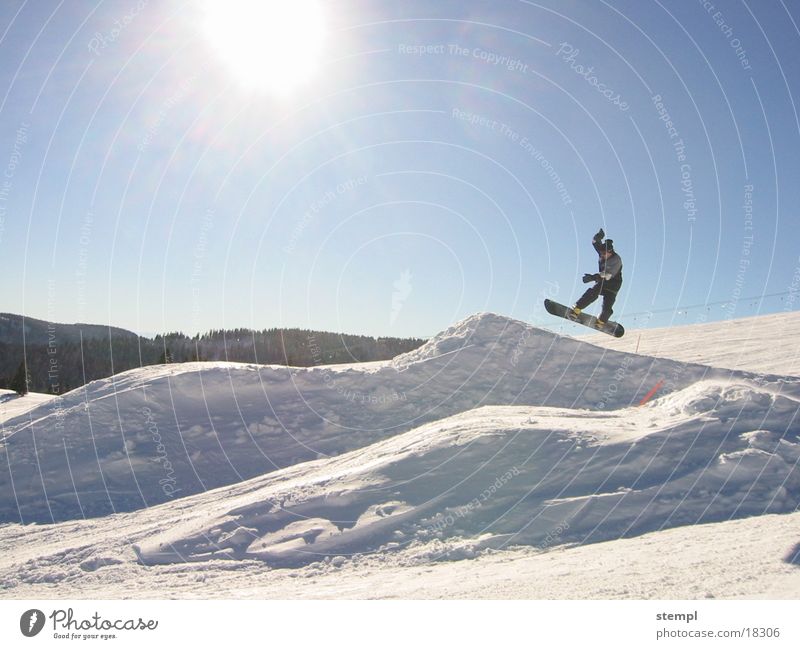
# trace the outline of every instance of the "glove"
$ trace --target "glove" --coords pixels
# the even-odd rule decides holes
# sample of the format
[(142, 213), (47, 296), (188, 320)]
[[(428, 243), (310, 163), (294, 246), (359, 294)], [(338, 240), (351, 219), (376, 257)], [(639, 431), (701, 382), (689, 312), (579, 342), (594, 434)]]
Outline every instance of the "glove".
[(590, 274), (586, 273), (588, 274), (584, 274), (582, 279), (583, 283), (587, 283), (599, 281), (600, 277), (599, 274)]
[(605, 236), (605, 232), (601, 227), (598, 232), (594, 235), (593, 240), (594, 241), (602, 241)]

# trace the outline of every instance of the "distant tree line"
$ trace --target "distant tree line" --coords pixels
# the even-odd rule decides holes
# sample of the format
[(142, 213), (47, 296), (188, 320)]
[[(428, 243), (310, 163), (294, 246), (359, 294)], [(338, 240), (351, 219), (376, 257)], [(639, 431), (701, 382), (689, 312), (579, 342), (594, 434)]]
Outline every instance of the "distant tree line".
[(18, 391), (26, 385), (29, 391), (60, 394), (81, 386), (88, 382), (133, 368), (162, 363), (200, 361), (220, 361), (305, 366), (386, 360), (420, 346), (425, 340), (361, 336), (297, 329), (273, 329), (256, 331), (248, 329), (216, 330), (191, 337), (179, 332), (148, 338), (131, 335), (110, 335), (75, 341), (73, 336), (65, 336), (66, 340), (60, 342), (57, 329), (48, 342), (43, 344), (0, 342), (0, 387)]

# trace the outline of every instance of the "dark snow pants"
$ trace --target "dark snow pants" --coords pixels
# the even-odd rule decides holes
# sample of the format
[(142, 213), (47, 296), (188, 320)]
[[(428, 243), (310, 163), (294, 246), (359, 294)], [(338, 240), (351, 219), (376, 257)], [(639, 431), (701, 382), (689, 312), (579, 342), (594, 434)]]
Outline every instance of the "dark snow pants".
[(598, 282), (587, 290), (578, 300), (575, 304), (578, 309), (583, 309), (595, 301), (599, 296), (603, 297), (602, 311), (598, 319), (604, 322), (608, 321), (613, 312), (613, 305), (617, 296), (617, 291), (606, 288), (603, 282)]

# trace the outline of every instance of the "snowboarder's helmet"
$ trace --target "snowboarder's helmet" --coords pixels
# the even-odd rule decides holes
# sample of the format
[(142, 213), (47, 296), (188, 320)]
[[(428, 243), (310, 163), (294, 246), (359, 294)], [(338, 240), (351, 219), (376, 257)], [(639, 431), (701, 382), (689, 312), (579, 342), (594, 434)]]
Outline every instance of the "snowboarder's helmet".
[(607, 252), (614, 252), (613, 240), (609, 239), (606, 239), (604, 243), (606, 253)]

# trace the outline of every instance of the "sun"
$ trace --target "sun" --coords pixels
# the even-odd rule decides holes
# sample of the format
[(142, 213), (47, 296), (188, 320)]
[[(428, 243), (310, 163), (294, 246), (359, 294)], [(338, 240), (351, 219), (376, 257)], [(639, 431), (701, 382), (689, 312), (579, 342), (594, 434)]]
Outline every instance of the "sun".
[(325, 42), (326, 33), (324, 13), (319, 0), (206, 0), (204, 8), (202, 30), (212, 47), (226, 64), (234, 77), (247, 89), (266, 92), (277, 95), (287, 95), (310, 81), (319, 68)]

